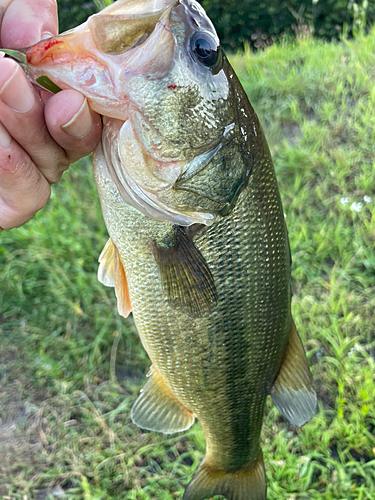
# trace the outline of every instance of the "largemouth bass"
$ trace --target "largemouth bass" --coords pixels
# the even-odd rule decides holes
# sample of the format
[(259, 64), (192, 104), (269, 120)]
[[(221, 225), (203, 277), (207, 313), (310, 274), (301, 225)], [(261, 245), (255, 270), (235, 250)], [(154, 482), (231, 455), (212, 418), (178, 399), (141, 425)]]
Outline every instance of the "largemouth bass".
[(25, 51), (32, 81), (43, 75), (62, 88), (72, 88), (84, 93), (93, 109), (103, 115), (104, 129), (102, 139), (94, 153), (94, 171), (104, 217), (110, 237), (100, 258), (99, 278), (104, 284), (115, 287), (120, 315), (126, 316), (132, 311), (141, 340), (152, 362), (148, 380), (132, 409), (132, 421), (141, 428), (167, 433), (185, 431), (197, 418), (202, 426), (207, 444), (206, 456), (186, 488), (183, 500), (202, 500), (217, 494), (232, 500), (266, 500), (266, 485), (260, 438), (266, 398), (270, 394), (281, 413), (293, 424), (300, 426), (312, 417), (316, 406), (316, 398), (305, 354), (291, 315), (290, 254), (282, 206), (270, 153), (259, 121), (221, 47), (216, 31), (201, 6), (194, 0), (120, 0), (74, 30), (39, 43)]

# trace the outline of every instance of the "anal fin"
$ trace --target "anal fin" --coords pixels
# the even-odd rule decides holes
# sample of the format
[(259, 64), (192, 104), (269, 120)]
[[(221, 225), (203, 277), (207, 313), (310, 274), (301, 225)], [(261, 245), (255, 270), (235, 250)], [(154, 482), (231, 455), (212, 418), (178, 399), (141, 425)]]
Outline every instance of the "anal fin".
[(106, 244), (99, 258), (98, 280), (105, 285), (115, 287), (115, 291), (117, 299), (117, 305), (119, 314), (126, 318), (130, 313), (132, 309), (131, 307), (127, 280), (124, 268), (118, 251), (110, 238)]
[(131, 417), (134, 424), (144, 429), (160, 432), (168, 434), (183, 431), (189, 428), (194, 422), (195, 418), (193, 413), (188, 410), (177, 400), (155, 368), (151, 367), (151, 372), (150, 377), (143, 388), (131, 411)]
[(242, 469), (235, 471), (228, 471), (211, 467), (203, 461), (198, 468), (186, 489), (183, 500), (202, 500), (210, 498), (215, 495), (222, 495), (228, 500), (266, 500), (266, 485), (263, 458), (261, 452), (258, 459)]
[(212, 310), (218, 299), (217, 292), (213, 277), (206, 261), (194, 244), (186, 229), (179, 226), (174, 226), (165, 234), (160, 236), (153, 246), (153, 252), (157, 262), (163, 288), (171, 306), (179, 309), (192, 316), (199, 317)]
[(317, 402), (317, 397), (312, 385), (312, 378), (302, 343), (292, 319), (291, 324), (291, 332), (287, 349), (281, 368), (277, 377), (271, 390), (271, 395), (276, 406), (280, 412), (288, 421), (294, 425), (301, 426), (312, 418), (316, 410)]

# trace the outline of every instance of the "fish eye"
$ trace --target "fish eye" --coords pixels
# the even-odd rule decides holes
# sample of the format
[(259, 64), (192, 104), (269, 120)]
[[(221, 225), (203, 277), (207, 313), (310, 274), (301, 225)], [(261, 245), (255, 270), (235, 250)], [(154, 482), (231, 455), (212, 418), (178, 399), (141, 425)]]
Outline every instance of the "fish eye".
[(190, 43), (192, 52), (197, 60), (204, 65), (210, 67), (214, 66), (218, 60), (220, 52), (220, 46), (217, 42), (212, 36), (207, 33), (203, 32), (197, 32), (191, 39)]

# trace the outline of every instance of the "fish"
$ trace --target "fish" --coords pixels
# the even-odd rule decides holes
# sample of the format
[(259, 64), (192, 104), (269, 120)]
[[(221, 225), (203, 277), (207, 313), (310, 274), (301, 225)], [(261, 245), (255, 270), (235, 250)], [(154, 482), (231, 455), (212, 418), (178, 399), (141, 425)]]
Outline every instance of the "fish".
[(291, 314), (291, 259), (285, 218), (271, 156), (261, 124), (223, 50), (214, 27), (201, 5), (194, 0), (119, 0), (78, 27), (25, 49), (29, 77), (34, 83), (43, 76), (62, 89), (76, 89), (86, 97), (92, 109), (103, 116), (103, 135), (93, 154), (94, 174), (109, 238), (99, 259), (98, 279), (104, 284), (115, 288), (119, 313), (126, 318), (132, 312), (141, 340), (152, 364), (145, 384), (131, 410), (132, 421), (140, 428), (167, 434), (188, 430), (198, 418), (206, 440), (206, 454), (184, 491), (183, 500), (202, 500), (219, 494), (230, 500), (266, 500), (267, 490), (260, 436), (268, 394), (280, 412), (292, 425), (303, 426), (315, 413), (317, 400), (306, 356)]

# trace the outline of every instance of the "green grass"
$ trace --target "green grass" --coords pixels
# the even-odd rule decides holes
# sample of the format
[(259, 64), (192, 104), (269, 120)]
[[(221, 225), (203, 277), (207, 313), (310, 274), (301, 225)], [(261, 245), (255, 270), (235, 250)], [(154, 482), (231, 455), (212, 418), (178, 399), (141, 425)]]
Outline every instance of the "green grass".
[[(293, 314), (311, 363), (319, 399), (319, 409), (312, 421), (299, 430), (289, 425), (269, 402), (262, 435), (269, 489), (268, 500), (362, 500), (375, 498), (375, 324), (374, 320), (375, 298), (375, 30), (369, 36), (358, 36), (355, 40), (329, 44), (307, 38), (294, 44), (280, 44), (256, 55), (248, 53), (230, 58), (265, 128), (275, 162), (293, 253)], [(73, 166), (54, 189), (49, 205), (24, 227), (0, 234), (0, 498), (15, 500), (51, 498), (58, 485), (64, 489), (66, 498), (73, 500), (126, 499), (141, 500), (181, 498), (182, 490), (204, 454), (205, 443), (198, 423), (187, 433), (169, 437), (140, 431), (130, 422), (130, 411), (150, 364), (131, 321), (117, 316), (114, 292), (96, 281), (97, 258), (107, 239), (88, 159)]]

